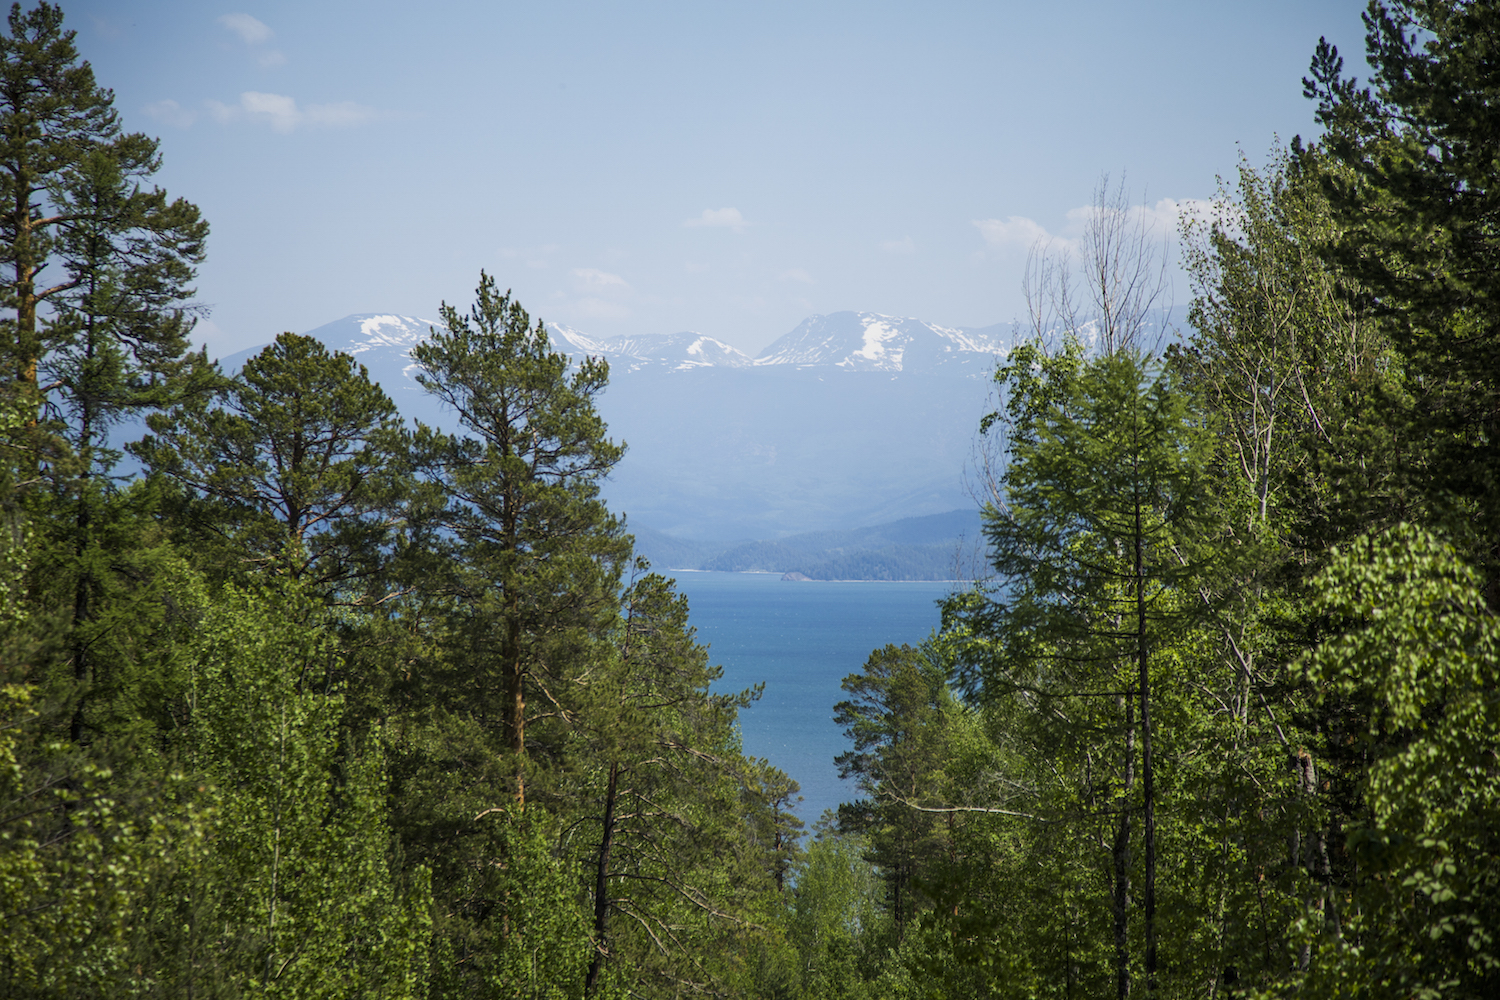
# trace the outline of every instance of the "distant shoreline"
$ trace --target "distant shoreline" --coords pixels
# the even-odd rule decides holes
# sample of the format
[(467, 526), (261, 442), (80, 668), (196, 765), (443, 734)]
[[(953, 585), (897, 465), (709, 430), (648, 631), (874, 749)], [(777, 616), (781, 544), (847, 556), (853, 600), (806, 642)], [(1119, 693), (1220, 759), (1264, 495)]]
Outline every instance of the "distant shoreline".
[[(801, 580), (783, 581), (801, 583), (864, 583), (887, 584), (928, 583), (956, 583), (969, 585), (979, 581), (967, 579), (864, 579), (856, 578), (818, 579), (809, 577)], [(665, 573), (681, 573), (780, 577), (785, 575), (776, 571), (754, 570), (737, 571), (666, 567), (658, 571)]]

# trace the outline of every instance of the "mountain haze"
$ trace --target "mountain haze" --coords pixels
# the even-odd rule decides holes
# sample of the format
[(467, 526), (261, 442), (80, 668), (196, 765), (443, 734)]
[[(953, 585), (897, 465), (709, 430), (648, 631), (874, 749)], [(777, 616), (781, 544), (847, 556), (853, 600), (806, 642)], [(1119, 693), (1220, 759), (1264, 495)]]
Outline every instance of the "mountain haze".
[[(972, 507), (961, 479), (989, 393), (989, 375), (1009, 344), (1008, 328), (961, 329), (872, 313), (843, 312), (810, 317), (753, 358), (710, 336), (692, 332), (602, 339), (566, 326), (548, 325), (555, 347), (578, 359), (591, 354), (610, 363), (610, 384), (597, 403), (613, 437), (628, 444), (628, 451), (604, 489), (612, 508), (627, 515), (633, 528), (651, 528), (677, 538), (707, 542), (775, 538), (802, 532), (847, 529)], [(437, 324), (433, 319), (365, 312), (307, 331), (331, 348), (354, 354), (409, 418), (451, 429), (452, 417), (416, 384), (409, 351)], [(260, 348), (223, 358), (226, 370), (234, 370)]]

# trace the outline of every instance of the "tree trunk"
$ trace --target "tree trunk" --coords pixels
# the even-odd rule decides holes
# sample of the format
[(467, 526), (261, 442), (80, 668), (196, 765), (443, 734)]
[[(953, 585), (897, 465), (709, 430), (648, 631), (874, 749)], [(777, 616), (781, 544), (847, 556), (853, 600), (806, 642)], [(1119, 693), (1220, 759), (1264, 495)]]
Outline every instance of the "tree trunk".
[(1153, 995), (1156, 989), (1157, 951), (1155, 882), (1156, 878), (1156, 844), (1152, 732), (1150, 712), (1150, 694), (1144, 568), (1144, 542), (1141, 509), (1138, 503), (1135, 512), (1135, 582), (1136, 586), (1138, 683), (1140, 689), (1143, 795), (1144, 884), (1145, 966), (1147, 996)]
[(519, 600), (507, 587), (506, 602), (510, 607), (504, 627), (505, 633), (503, 674), (505, 687), (502, 705), (504, 735), (516, 769), (515, 795), (518, 806), (525, 808), (525, 702), (524, 679), (525, 669), (521, 652), (521, 624), (518, 606)]
[(71, 625), (70, 650), (76, 687), (76, 702), (70, 725), (70, 740), (76, 746), (82, 746), (85, 724), (85, 711), (91, 677), (88, 638), (83, 632), (92, 616), (91, 596), (91, 582), (88, 571), (84, 568), (88, 538), (91, 527), (91, 499), (86, 480), (78, 499), (79, 504), (76, 521), (75, 554), (79, 565), (75, 582), (73, 618)]
[(1124, 771), (1121, 813), (1113, 848), (1114, 880), (1114, 928), (1117, 974), (1117, 997), (1121, 1000), (1128, 998), (1131, 987), (1128, 923), (1130, 880), (1131, 805), (1129, 800), (1134, 778), (1134, 700), (1127, 694), (1125, 698), (1125, 748), (1123, 764)]
[(89, 637), (83, 634), (92, 617), (92, 579), (86, 560), (92, 531), (92, 445), (94, 402), (92, 376), (95, 342), (91, 319), (85, 346), (85, 371), (80, 393), (81, 411), (77, 453), (84, 461), (83, 472), (77, 489), (78, 503), (75, 525), (74, 548), (78, 575), (75, 581), (74, 607), (70, 642), (77, 693), (77, 701), (70, 727), (70, 738), (75, 746), (82, 746), (88, 688), (93, 678), (90, 660)]
[[(1341, 937), (1342, 928), (1331, 888), (1331, 867), (1324, 828), (1314, 825), (1306, 840), (1306, 858), (1301, 856), (1303, 838), (1298, 834), (1294, 843), (1298, 853), (1293, 855), (1294, 864), (1303, 865), (1318, 885), (1316, 896), (1309, 904), (1323, 915), (1326, 931), (1337, 937)], [(1309, 752), (1304, 749), (1298, 751), (1295, 761), (1299, 791), (1309, 807), (1318, 793), (1318, 784), (1315, 764)], [(1310, 944), (1303, 944), (1299, 954), (1299, 968), (1305, 971), (1310, 966), (1311, 954)]]
[(619, 765), (617, 761), (611, 763), (606, 794), (602, 836), (597, 859), (595, 890), (594, 939), (595, 945), (585, 985), (585, 995), (590, 996), (594, 994), (608, 952), (607, 933), (609, 912), (608, 883), (609, 862), (612, 846), (618, 783)]

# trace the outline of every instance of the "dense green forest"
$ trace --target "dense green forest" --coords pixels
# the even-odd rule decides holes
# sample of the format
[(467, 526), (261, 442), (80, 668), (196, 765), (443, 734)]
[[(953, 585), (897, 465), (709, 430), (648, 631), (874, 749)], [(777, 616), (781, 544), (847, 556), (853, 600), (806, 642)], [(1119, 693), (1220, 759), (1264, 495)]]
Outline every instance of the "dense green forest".
[[(414, 353), (423, 386), (458, 414), (459, 434), (407, 425), (354, 359), (287, 333), (229, 378), (191, 345), (193, 280), (209, 235), (197, 208), (156, 188), (157, 141), (126, 130), (53, 5), (13, 9), (0, 41), (0, 520), (0, 994), (9, 997), (1250, 997), (1500, 997), (1500, 386), (1499, 2), (1375, 2), (1367, 14), (1370, 80), (1356, 84), (1333, 46), (1319, 43), (1305, 87), (1322, 132), (1223, 182), (1213, 217), (1189, 219), (1180, 236), (1195, 289), (1189, 329), (1163, 351), (1141, 336), (1163, 272), (1120, 191), (1101, 185), (1075, 286), (1062, 262), (1040, 255), (1027, 286), (1034, 337), (998, 369), (999, 406), (976, 431), (990, 447), (983, 518), (993, 575), (944, 603), (942, 629), (921, 647), (875, 650), (832, 711), (851, 739), (837, 765), (862, 795), (804, 833), (791, 778), (741, 750), (735, 715), (756, 693), (723, 694), (672, 582), (650, 571), (598, 489), (622, 454), (594, 409), (608, 367), (570, 362), (491, 276)], [(151, 433), (127, 446), (144, 474), (125, 476), (110, 430), (144, 416)]]

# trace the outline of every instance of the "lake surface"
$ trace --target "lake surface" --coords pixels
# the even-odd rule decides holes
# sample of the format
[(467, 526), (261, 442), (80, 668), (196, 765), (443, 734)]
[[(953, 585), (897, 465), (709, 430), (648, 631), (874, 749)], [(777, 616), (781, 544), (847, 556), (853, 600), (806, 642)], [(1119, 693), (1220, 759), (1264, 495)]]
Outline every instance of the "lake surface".
[(846, 697), (840, 685), (845, 676), (861, 671), (871, 651), (887, 644), (920, 644), (941, 623), (936, 601), (962, 585), (942, 582), (788, 582), (773, 574), (666, 571), (689, 601), (698, 641), (709, 646), (711, 661), (723, 666), (724, 677), (714, 686), (719, 691), (739, 690), (764, 681), (764, 697), (739, 715), (746, 754), (767, 759), (801, 783), (803, 800), (796, 812), (811, 826), (825, 810), (857, 796), (853, 783), (839, 780), (833, 758), (851, 747), (833, 720), (834, 704)]

